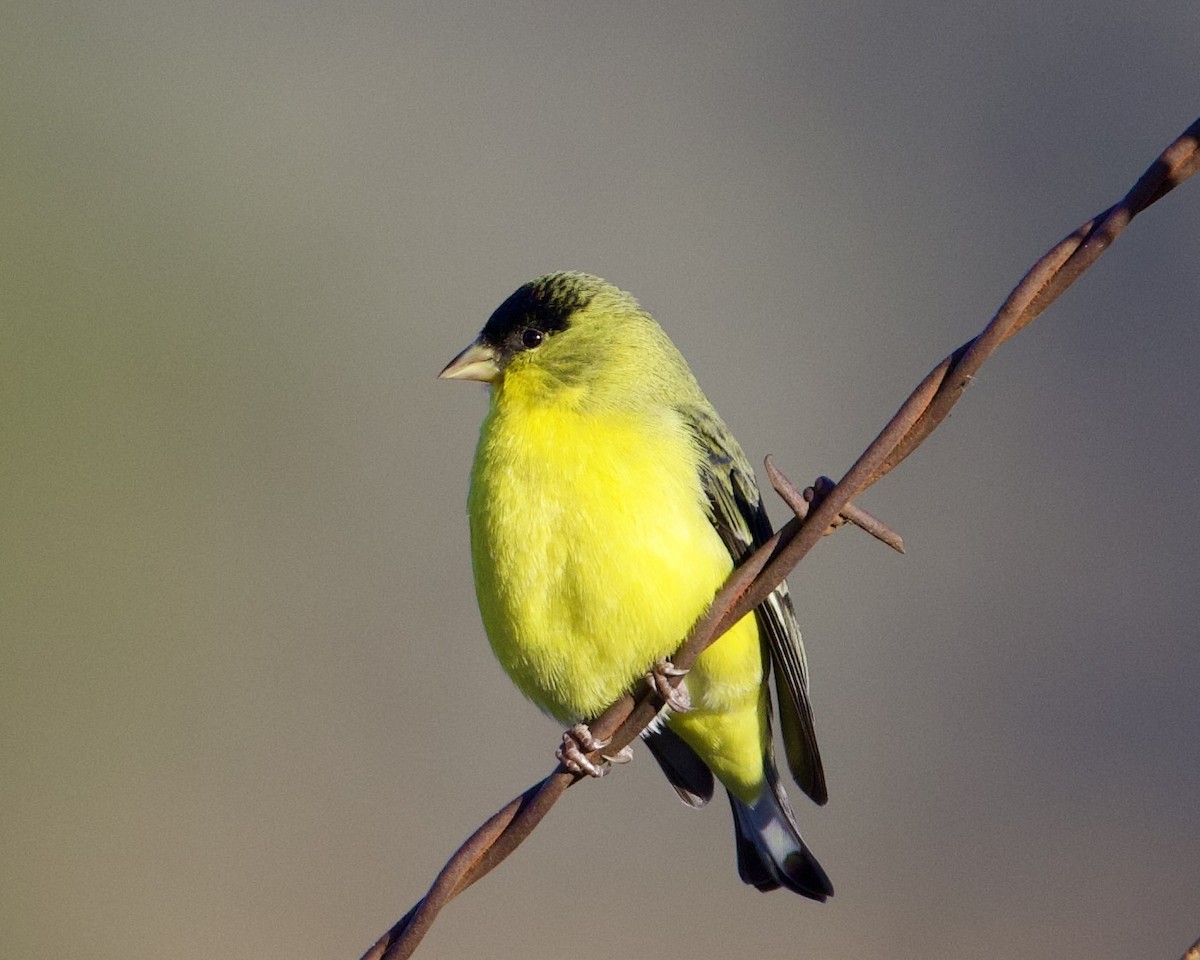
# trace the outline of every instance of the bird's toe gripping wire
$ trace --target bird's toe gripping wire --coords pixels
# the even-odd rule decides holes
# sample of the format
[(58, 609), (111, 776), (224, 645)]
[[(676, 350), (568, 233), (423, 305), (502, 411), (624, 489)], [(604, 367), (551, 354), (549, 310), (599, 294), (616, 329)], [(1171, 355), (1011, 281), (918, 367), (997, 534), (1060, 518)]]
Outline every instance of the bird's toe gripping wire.
[(677, 668), (669, 659), (660, 659), (645, 676), (646, 681), (672, 711), (679, 713), (685, 713), (691, 710), (692, 705), (685, 678), (688, 670)]
[(627, 745), (611, 754), (601, 754), (602, 763), (597, 763), (590, 758), (588, 754), (601, 750), (611, 743), (611, 739), (598, 739), (593, 736), (587, 724), (577, 723), (562, 734), (562, 744), (556, 752), (556, 757), (569, 772), (578, 775), (584, 775), (596, 778), (604, 776), (608, 772), (609, 764), (623, 764), (632, 761), (632, 748)]

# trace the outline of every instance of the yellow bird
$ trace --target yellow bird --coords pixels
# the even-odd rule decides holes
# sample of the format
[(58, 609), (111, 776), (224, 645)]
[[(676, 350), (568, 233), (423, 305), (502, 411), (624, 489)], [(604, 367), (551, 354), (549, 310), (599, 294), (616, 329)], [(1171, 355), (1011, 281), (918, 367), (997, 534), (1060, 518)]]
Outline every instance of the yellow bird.
[[(474, 577), (483, 623), (497, 659), (524, 695), (563, 724), (585, 724), (646, 675), (667, 691), (663, 678), (674, 673), (669, 658), (739, 560), (772, 534), (752, 470), (742, 450), (698, 386), (686, 362), (653, 318), (628, 294), (594, 276), (564, 271), (522, 285), (490, 317), (479, 336), (440, 373), (441, 378), (484, 381), (492, 387), (471, 476), (469, 511)], [(780, 725), (789, 767), (800, 788), (819, 805), (828, 798), (813, 724), (804, 651), (785, 585), (702, 654), (645, 740), (682, 800), (699, 807), (712, 797), (714, 774), (729, 793), (734, 815), (739, 875), (762, 891), (783, 887), (820, 901), (834, 892), (826, 874), (801, 838), (773, 761), (769, 676), (774, 667)], [(569, 767), (596, 775), (602, 772), (580, 760), (592, 744), (583, 725), (562, 753)]]

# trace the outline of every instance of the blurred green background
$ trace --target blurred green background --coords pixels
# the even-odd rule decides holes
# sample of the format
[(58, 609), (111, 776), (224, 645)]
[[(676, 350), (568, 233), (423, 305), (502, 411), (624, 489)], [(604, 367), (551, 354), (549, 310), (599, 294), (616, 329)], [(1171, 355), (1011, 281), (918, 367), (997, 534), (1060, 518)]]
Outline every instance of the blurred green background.
[[(671, 334), (754, 460), (769, 452), (797, 481), (844, 470), (934, 362), (977, 331), (1029, 264), (1052, 242), (1116, 199), (1198, 112), (1196, 2), (813, 4), (147, 2), (5, 4), (0, 39), (0, 904), (0, 956), (355, 958), (419, 896), (449, 853), (486, 815), (550, 769), (558, 730), (514, 693), (487, 650), (471, 593), (465, 517), (466, 478), (486, 394), (433, 378), (518, 283), (551, 269), (588, 269), (634, 292)], [(825, 541), (791, 581), (807, 640), (832, 802), (819, 811), (793, 792), (802, 826), (838, 889), (825, 906), (740, 885), (727, 809), (684, 810), (647, 758), (571, 793), (521, 852), (442, 915), (422, 957), (1176, 957), (1200, 932), (1200, 644), (1195, 477), (1200, 464), (1200, 188), (1190, 183), (1141, 218), (1079, 286), (994, 359), (936, 438), (862, 501), (906, 536), (905, 560), (851, 530)]]

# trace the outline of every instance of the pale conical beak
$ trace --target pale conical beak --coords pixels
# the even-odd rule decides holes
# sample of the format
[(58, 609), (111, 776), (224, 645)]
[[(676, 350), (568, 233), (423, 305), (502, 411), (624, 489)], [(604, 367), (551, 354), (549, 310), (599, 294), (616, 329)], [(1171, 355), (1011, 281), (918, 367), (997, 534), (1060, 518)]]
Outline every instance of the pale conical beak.
[(500, 368), (497, 353), (493, 348), (476, 340), (454, 358), (439, 374), (439, 379), (464, 380), (473, 380), (491, 383), (500, 376)]

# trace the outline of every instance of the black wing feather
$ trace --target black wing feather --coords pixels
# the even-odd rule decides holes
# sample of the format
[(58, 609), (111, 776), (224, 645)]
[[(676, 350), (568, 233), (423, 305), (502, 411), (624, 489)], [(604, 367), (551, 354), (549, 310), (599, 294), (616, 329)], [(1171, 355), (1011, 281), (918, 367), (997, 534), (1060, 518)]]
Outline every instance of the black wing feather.
[[(799, 787), (818, 804), (826, 803), (828, 796), (815, 730), (808, 688), (807, 666), (801, 636), (786, 584), (782, 584), (755, 610), (761, 632), (765, 639), (776, 676), (775, 687), (788, 766)], [(702, 487), (709, 501), (710, 519), (734, 561), (738, 563), (773, 534), (753, 472), (741, 448), (720, 418), (711, 410), (693, 406), (683, 410), (703, 455), (700, 464)]]
[(714, 795), (714, 779), (710, 770), (695, 752), (676, 734), (669, 727), (662, 725), (643, 734), (644, 741), (655, 759), (682, 801), (689, 806), (696, 808), (704, 806)]

